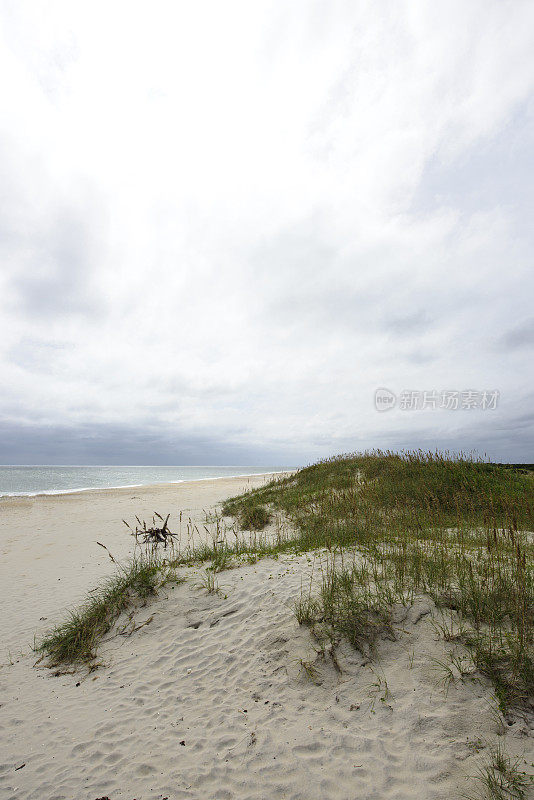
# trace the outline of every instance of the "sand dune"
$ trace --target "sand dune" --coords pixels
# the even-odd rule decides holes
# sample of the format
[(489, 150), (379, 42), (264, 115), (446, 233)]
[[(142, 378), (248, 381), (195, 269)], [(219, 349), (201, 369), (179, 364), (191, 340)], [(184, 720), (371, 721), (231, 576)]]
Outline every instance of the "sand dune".
[[(490, 685), (474, 676), (452, 682), (445, 693), (436, 664), (448, 646), (437, 639), (432, 622), (433, 606), (423, 598), (396, 613), (396, 641), (381, 641), (378, 660), (371, 662), (346, 645), (338, 647), (334, 660), (296, 620), (292, 608), (303, 586), (319, 577), (321, 556), (285, 556), (245, 565), (218, 574), (220, 593), (209, 595), (201, 585), (201, 569), (183, 568), (184, 584), (166, 587), (158, 598), (136, 612), (135, 630), (124, 616), (106, 638), (100, 653), (103, 666), (94, 672), (55, 675), (27, 651), (0, 669), (2, 755), (0, 761), (0, 796), (33, 800), (95, 800), (101, 798), (133, 800), (195, 798), (225, 800), (354, 800), (361, 798), (392, 800), (454, 798), (475, 788), (473, 777), (490, 744), (505, 739), (509, 751), (530, 763), (534, 760), (533, 731), (519, 718), (504, 731), (494, 712)], [(40, 546), (10, 540), (5, 546), (4, 565), (11, 563), (10, 590), (16, 593), (3, 623), (8, 640), (23, 648), (30, 632), (57, 618), (62, 606), (84, 593), (97, 573), (108, 567), (105, 552), (92, 545), (95, 538), (114, 539), (117, 518), (155, 508), (172, 511), (171, 502), (195, 514), (241, 487), (227, 480), (180, 487), (161, 497), (161, 489), (135, 490), (139, 500), (131, 500), (132, 493), (62, 499), (17, 508), (19, 532), (25, 511), (34, 524), (41, 522)], [(61, 565), (61, 588), (56, 587), (58, 552), (54, 531), (58, 514), (78, 532), (79, 542)]]

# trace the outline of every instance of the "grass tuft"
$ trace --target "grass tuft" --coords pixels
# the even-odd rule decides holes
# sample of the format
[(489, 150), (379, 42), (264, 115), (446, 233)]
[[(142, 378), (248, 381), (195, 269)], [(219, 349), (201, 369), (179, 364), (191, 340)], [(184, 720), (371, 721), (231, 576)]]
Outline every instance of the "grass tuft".
[(227, 516), (237, 516), (241, 529), (252, 531), (258, 531), (262, 530), (268, 525), (271, 520), (272, 516), (264, 505), (257, 503), (257, 501), (247, 502), (247, 499), (253, 495), (245, 495), (246, 500), (240, 500), (237, 504), (231, 500), (223, 504), (223, 513)]
[(35, 649), (47, 657), (54, 666), (60, 663), (68, 664), (89, 663), (96, 657), (96, 648), (103, 636), (109, 631), (120, 614), (138, 600), (143, 600), (156, 593), (158, 588), (165, 582), (165, 574), (160, 563), (153, 557), (140, 556), (135, 558), (91, 592), (86, 602), (78, 609), (70, 612), (68, 619), (56, 627), (39, 642)]
[(480, 768), (477, 778), (480, 784), (482, 799), (487, 800), (526, 800), (527, 791), (532, 784), (531, 778), (519, 769), (519, 761), (511, 759), (502, 746), (497, 746), (490, 749), (489, 763)]

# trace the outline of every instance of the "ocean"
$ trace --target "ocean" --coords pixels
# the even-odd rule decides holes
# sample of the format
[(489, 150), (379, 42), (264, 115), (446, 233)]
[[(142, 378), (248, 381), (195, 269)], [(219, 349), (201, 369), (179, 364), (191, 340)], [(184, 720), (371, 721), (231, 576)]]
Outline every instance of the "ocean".
[(186, 481), (278, 472), (293, 468), (281, 466), (259, 466), (255, 467), (227, 466), (61, 466), (0, 466), (0, 496), (32, 496), (42, 494), (60, 494), (99, 488), (110, 488), (131, 487), (161, 483), (175, 483)]

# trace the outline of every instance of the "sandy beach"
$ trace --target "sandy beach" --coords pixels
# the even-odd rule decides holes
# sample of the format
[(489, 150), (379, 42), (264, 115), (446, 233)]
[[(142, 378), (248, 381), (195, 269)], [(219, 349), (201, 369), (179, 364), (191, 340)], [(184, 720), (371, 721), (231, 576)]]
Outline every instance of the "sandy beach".
[(3, 657), (27, 648), (34, 636), (44, 631), (63, 609), (76, 604), (101, 577), (112, 572), (114, 567), (107, 553), (96, 542), (104, 544), (118, 561), (127, 557), (133, 548), (133, 541), (123, 523), (123, 519), (135, 525), (135, 515), (150, 520), (154, 512), (171, 513), (172, 524), (177, 523), (181, 511), (185, 529), (188, 518), (202, 530), (206, 510), (228, 497), (261, 485), (271, 478), (270, 474), (147, 486), (83, 491), (66, 494), (0, 498), (0, 513), (2, 521), (0, 575), (4, 613), (1, 625), (0, 648)]
[(1, 564), (2, 624), (0, 797), (12, 800), (180, 800), (184, 798), (227, 800), (395, 800), (452, 798), (473, 790), (478, 765), (491, 743), (505, 738), (508, 751), (525, 762), (534, 760), (532, 731), (523, 719), (510, 719), (505, 732), (495, 712), (489, 681), (453, 680), (446, 693), (432, 664), (446, 653), (447, 645), (436, 636), (431, 603), (422, 599), (395, 614), (397, 641), (382, 641), (378, 660), (371, 662), (347, 645), (337, 648), (335, 659), (320, 648), (308, 629), (298, 624), (292, 607), (304, 587), (319, 579), (322, 554), (281, 555), (218, 573), (219, 594), (208, 594), (201, 584), (201, 568), (181, 568), (184, 584), (164, 586), (159, 596), (137, 611), (133, 625), (121, 618), (99, 648), (101, 666), (94, 671), (50, 671), (31, 650), (32, 641), (56, 622), (114, 567), (100, 541), (118, 558), (126, 557), (134, 542), (120, 520), (171, 512), (171, 520), (190, 519), (201, 528), (207, 512), (227, 497), (262, 484), (269, 476), (248, 477), (1, 501), (2, 527)]

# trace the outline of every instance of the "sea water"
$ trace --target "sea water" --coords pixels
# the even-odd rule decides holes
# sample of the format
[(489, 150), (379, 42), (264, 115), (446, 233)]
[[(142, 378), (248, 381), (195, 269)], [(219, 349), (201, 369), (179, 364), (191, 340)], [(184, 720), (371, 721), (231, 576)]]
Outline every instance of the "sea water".
[(292, 467), (269, 466), (0, 466), (0, 496), (31, 496), (41, 494), (60, 494), (99, 488), (111, 488), (130, 487), (163, 483), (175, 483), (186, 481), (280, 472)]

